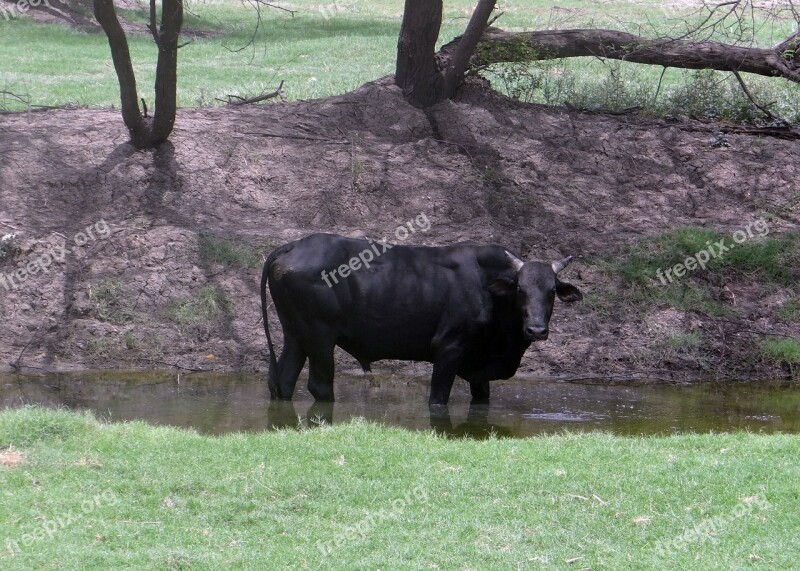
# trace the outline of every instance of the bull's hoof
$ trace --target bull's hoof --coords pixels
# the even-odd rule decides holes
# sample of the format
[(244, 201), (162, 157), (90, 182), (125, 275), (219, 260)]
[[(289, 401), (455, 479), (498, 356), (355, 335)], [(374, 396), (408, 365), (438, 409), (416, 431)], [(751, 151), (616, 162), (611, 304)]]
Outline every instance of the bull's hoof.
[(429, 410), (430, 414), (436, 416), (440, 416), (449, 415), (449, 406), (445, 403), (437, 403), (429, 402)]

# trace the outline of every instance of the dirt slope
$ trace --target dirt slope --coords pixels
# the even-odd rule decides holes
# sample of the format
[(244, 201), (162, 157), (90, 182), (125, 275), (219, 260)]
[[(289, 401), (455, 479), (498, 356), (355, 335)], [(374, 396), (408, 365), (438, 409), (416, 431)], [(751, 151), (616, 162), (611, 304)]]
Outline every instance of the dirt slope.
[[(622, 307), (611, 315), (598, 315), (591, 297), (609, 283), (595, 264), (598, 258), (636, 239), (682, 225), (708, 226), (732, 232), (768, 213), (771, 233), (796, 232), (800, 226), (798, 142), (698, 131), (632, 117), (606, 117), (512, 102), (472, 85), (457, 99), (425, 113), (407, 105), (389, 79), (383, 79), (346, 95), (324, 100), (253, 107), (180, 110), (171, 144), (144, 153), (131, 147), (117, 110), (74, 110), (0, 116), (0, 235), (14, 233), (15, 250), (0, 261), (0, 369), (163, 368), (265, 370), (265, 344), (259, 318), (257, 257), (279, 244), (315, 231), (389, 238), (397, 227), (424, 213), (431, 222), (430, 231), (415, 233), (406, 243), (445, 244), (467, 239), (504, 244), (530, 258), (551, 259), (572, 253), (577, 259), (566, 276), (586, 293), (586, 303), (556, 307), (550, 340), (529, 349), (523, 370), (531, 374), (571, 376), (618, 375), (683, 379), (780, 376), (787, 371), (752, 356), (753, 331), (772, 331), (799, 338), (799, 323), (776, 320), (771, 310), (792, 292), (763, 289), (745, 281), (726, 285), (735, 297), (737, 316), (726, 321), (660, 306), (643, 318)], [(709, 341), (706, 364), (657, 349), (668, 334), (700, 330)], [(350, 357), (339, 355), (345, 368), (356, 367)], [(428, 365), (409, 365), (417, 373)]]

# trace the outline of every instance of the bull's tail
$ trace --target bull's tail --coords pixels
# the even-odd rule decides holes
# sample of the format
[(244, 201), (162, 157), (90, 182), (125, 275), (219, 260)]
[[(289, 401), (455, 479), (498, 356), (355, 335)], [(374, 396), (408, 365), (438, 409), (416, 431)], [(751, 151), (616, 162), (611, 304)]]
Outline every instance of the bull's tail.
[(268, 324), (267, 301), (266, 289), (267, 285), (269, 268), (274, 260), (274, 251), (267, 259), (264, 264), (260, 286), (262, 312), (262, 316), (270, 357), (268, 376), (268, 385), (270, 392), (271, 398), (277, 398), (277, 393), (278, 364), (275, 354), (274, 346), (271, 338)]

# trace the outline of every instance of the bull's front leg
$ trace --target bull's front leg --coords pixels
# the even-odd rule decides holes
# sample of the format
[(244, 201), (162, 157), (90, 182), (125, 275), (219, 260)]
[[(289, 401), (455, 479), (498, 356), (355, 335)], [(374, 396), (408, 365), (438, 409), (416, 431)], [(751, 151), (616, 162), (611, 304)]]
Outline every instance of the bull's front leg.
[(443, 405), (447, 404), (456, 374), (461, 365), (464, 353), (463, 348), (453, 345), (441, 348), (437, 351), (434, 359), (432, 376), (431, 381), (431, 390), (429, 400), (429, 405)]
[(489, 381), (477, 381), (473, 382), (470, 382), (470, 388), (472, 399), (472, 404), (477, 404), (488, 403), (490, 399), (490, 390)]

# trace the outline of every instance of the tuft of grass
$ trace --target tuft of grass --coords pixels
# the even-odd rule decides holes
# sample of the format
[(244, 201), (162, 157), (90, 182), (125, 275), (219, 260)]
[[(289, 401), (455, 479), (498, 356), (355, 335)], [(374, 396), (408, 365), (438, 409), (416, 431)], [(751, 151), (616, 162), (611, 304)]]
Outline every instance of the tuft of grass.
[(141, 335), (129, 330), (122, 335), (107, 335), (89, 340), (86, 344), (85, 349), (86, 354), (97, 359), (104, 360), (123, 361), (134, 362), (141, 357), (156, 357), (163, 354), (160, 336), (156, 333)]
[(713, 434), (648, 437), (616, 437), (601, 433), (555, 435), (525, 439), (460, 440), (359, 422), (320, 428), (210, 437), (182, 430), (136, 423), (106, 424), (87, 415), (33, 408), (0, 411), (0, 445), (11, 443), (27, 459), (25, 466), (0, 469), (4, 494), (0, 524), (0, 564), (6, 571), (47, 567), (104, 569), (225, 568), (250, 569), (464, 569), (569, 568), (627, 569), (634, 560), (636, 569), (790, 569), (795, 565), (796, 532), (800, 522), (796, 475), (800, 469), (800, 440), (795, 435)]
[(782, 304), (778, 311), (778, 315), (782, 318), (788, 320), (800, 320), (800, 297), (788, 300), (783, 304)]
[(800, 340), (788, 338), (782, 338), (778, 339), (770, 338), (763, 341), (761, 345), (762, 351), (767, 357), (780, 363), (785, 363), (793, 366), (800, 365)]
[(86, 344), (85, 350), (87, 354), (99, 358), (110, 358), (117, 355), (116, 342), (112, 337), (106, 336), (90, 339)]
[[(679, 264), (684, 263), (687, 258), (708, 247), (723, 237), (721, 233), (711, 229), (694, 227), (684, 227), (650, 238), (643, 239), (628, 247), (618, 265), (619, 274), (626, 285), (651, 285), (657, 278), (659, 270), (663, 273), (667, 269)], [(717, 263), (715, 259), (711, 263)]]
[(125, 324), (134, 321), (134, 312), (135, 300), (126, 290), (118, 278), (105, 278), (89, 289), (89, 298), (95, 308), (96, 315), (99, 320), (117, 324)]
[(82, 413), (69, 412), (63, 409), (54, 410), (33, 406), (29, 406), (17, 410), (11, 415), (0, 413), (0, 447), (6, 447), (10, 445), (17, 447), (24, 447), (43, 442), (57, 444), (65, 439), (78, 434), (88, 429), (95, 429), (99, 423), (90, 412)]
[[(730, 314), (733, 309), (717, 300), (711, 292), (736, 276), (760, 280), (766, 288), (772, 285), (790, 286), (797, 278), (797, 269), (800, 265), (800, 237), (791, 233), (774, 236), (760, 236), (756, 234), (744, 240), (738, 234), (739, 244), (732, 236), (714, 229), (693, 227), (683, 227), (652, 237), (640, 240), (613, 254), (604, 260), (602, 266), (607, 274), (621, 278), (625, 290), (621, 295), (628, 301), (640, 306), (644, 310), (655, 304), (667, 304), (685, 311), (693, 311), (716, 315)], [(688, 261), (698, 259), (698, 252), (707, 252), (708, 262), (702, 267), (687, 271), (680, 277), (673, 269), (680, 264), (686, 266)], [(719, 241), (729, 250), (720, 253)]]
[(0, 238), (0, 264), (15, 257), (20, 251), (20, 249), (17, 243), (15, 234), (7, 234)]
[(263, 261), (263, 257), (258, 249), (248, 244), (244, 244), (223, 238), (207, 233), (201, 233), (198, 240), (199, 250), (201, 259), (208, 262), (222, 265), (226, 267), (259, 268)]
[(697, 332), (682, 332), (678, 333), (672, 333), (656, 344), (656, 346), (653, 350), (662, 361), (679, 361), (687, 363), (704, 370), (710, 368), (710, 363), (709, 358), (705, 351), (705, 342), (701, 334)]
[(182, 297), (171, 300), (164, 309), (164, 314), (167, 319), (176, 325), (182, 331), (197, 334), (207, 334), (214, 329), (222, 315), (229, 312), (231, 307), (230, 301), (224, 290), (214, 285), (206, 285), (199, 289), (194, 297)]

